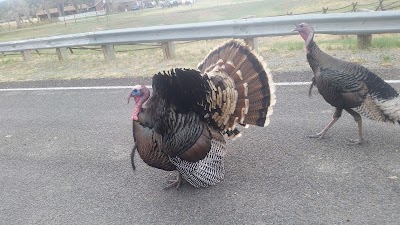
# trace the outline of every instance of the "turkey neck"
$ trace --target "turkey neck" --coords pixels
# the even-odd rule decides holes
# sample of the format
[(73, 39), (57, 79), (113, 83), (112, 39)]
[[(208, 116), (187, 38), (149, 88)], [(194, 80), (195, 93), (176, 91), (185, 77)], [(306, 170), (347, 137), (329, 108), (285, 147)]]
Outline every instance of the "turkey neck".
[(141, 125), (151, 129), (155, 129), (158, 133), (160, 128), (159, 127), (160, 123), (165, 115), (166, 104), (158, 94), (157, 92), (154, 92), (152, 96), (143, 103), (146, 106), (141, 109), (141, 110), (138, 121)]
[(323, 52), (313, 40), (312, 37), (311, 39), (306, 41), (307, 57), (307, 59), (313, 71), (315, 72), (318, 67), (326, 68), (330, 68), (330, 67), (335, 65), (338, 61), (337, 59)]

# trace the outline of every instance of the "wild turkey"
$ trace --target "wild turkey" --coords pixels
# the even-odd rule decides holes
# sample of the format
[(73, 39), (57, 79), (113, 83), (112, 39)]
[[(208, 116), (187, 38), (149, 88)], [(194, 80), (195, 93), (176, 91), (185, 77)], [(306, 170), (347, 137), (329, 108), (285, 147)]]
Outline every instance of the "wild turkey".
[(144, 162), (153, 167), (168, 171), (179, 170), (178, 179), (173, 181), (168, 187), (174, 186), (179, 187), (182, 177), (192, 185), (196, 187), (206, 187), (220, 182), (224, 177), (224, 162), (225, 140), (223, 134), (231, 137), (240, 136), (240, 132), (236, 127), (237, 123), (243, 126), (254, 125), (263, 127), (267, 126), (275, 102), (274, 87), (270, 73), (264, 65), (260, 57), (240, 42), (232, 40), (215, 49), (198, 65), (198, 69), (184, 69), (178, 68), (160, 72), (152, 77), (152, 93), (143, 85), (136, 85), (128, 96), (128, 102), (132, 96), (136, 101), (133, 114), (133, 135), (135, 143), (131, 156), (133, 170), (135, 169), (134, 156), (136, 148)]
[(328, 130), (341, 116), (343, 109), (353, 116), (358, 125), (358, 140), (350, 140), (357, 144), (362, 144), (364, 140), (362, 136), (362, 120), (360, 114), (377, 121), (400, 123), (400, 98), (397, 91), (378, 76), (364, 67), (359, 65), (337, 59), (321, 51), (314, 41), (314, 31), (311, 25), (305, 23), (297, 24), (293, 31), (297, 31), (305, 41), (308, 62), (314, 74), (310, 88), (309, 94), (310, 96), (312, 87), (316, 85), (320, 93), (327, 102), (336, 108), (333, 119), (319, 134), (307, 136), (313, 138), (323, 138)]

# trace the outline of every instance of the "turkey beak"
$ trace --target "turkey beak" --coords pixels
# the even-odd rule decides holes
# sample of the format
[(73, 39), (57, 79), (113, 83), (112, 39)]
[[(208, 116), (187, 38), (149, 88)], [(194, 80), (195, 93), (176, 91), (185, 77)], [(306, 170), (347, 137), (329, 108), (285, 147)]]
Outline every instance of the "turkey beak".
[(298, 29), (296, 28), (298, 28), (298, 24), (295, 24), (296, 27), (292, 30), (292, 32), (296, 32), (297, 31), (298, 33)]
[(127, 104), (131, 103), (130, 102), (131, 97), (132, 99), (132, 93), (130, 92), (127, 98)]

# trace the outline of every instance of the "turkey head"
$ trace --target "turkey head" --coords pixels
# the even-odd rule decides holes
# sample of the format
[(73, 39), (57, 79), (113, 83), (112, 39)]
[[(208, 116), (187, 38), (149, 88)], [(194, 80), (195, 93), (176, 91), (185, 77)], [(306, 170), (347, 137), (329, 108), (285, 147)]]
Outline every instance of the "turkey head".
[(139, 120), (138, 115), (142, 108), (143, 103), (145, 103), (148, 99), (150, 95), (150, 92), (148, 88), (143, 85), (136, 85), (136, 87), (135, 85), (130, 93), (129, 92), (128, 99), (128, 104), (129, 104), (131, 98), (133, 97), (135, 101), (135, 104), (132, 117), (132, 120), (137, 121)]

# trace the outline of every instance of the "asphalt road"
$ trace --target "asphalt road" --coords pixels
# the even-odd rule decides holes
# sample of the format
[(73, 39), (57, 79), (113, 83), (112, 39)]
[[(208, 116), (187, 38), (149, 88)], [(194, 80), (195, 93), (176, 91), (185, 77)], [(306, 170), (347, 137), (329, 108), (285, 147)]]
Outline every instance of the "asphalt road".
[[(307, 98), (308, 86), (278, 86), (277, 91), (277, 102), (270, 125), (266, 128), (252, 127), (243, 131), (242, 138), (228, 142), (225, 181), (215, 186), (203, 189), (196, 189), (187, 184), (177, 190), (163, 190), (166, 181), (177, 174), (150, 168), (136, 157), (137, 172), (131, 171), (129, 154), (133, 143), (131, 132), (131, 114), (133, 105), (126, 105), (127, 89), (99, 90), (2, 91), (0, 97), (0, 224), (233, 224), (400, 224), (400, 126), (364, 120), (365, 137), (369, 141), (362, 146), (348, 146), (346, 138), (357, 138), (356, 124), (348, 113), (344, 115), (323, 140), (308, 139), (304, 136), (319, 131), (331, 120), (333, 109), (316, 92), (313, 98)], [(392, 85), (400, 92), (400, 84)]]

